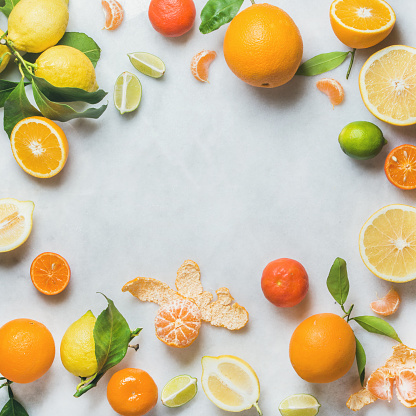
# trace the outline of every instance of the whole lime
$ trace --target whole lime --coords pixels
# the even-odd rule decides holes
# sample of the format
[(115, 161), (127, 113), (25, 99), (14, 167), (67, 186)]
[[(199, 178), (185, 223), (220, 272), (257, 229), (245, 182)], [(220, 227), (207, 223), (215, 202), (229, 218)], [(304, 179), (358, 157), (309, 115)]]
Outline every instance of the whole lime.
[(379, 154), (382, 148), (387, 142), (383, 135), (383, 134), (379, 127), (372, 123), (367, 121), (358, 121), (347, 124), (342, 130), (338, 139), (340, 146), (344, 153), (353, 158), (363, 160), (372, 158)]

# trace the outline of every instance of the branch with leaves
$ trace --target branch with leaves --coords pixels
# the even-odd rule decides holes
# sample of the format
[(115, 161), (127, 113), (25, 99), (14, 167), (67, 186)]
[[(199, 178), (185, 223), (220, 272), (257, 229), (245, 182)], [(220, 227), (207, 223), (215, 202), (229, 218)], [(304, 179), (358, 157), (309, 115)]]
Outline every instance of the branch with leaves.
[[(381, 318), (373, 316), (364, 316), (350, 317), (354, 307), (353, 303), (347, 311), (344, 306), (349, 293), (349, 283), (346, 264), (345, 260), (338, 257), (335, 260), (330, 270), (327, 280), (327, 287), (332, 296), (339, 305), (344, 313), (343, 317), (347, 322), (354, 321), (367, 331), (387, 336), (401, 343), (401, 340), (392, 326)], [(366, 355), (363, 346), (355, 336), (356, 344), (356, 359), (361, 385), (363, 385), (365, 376)]]

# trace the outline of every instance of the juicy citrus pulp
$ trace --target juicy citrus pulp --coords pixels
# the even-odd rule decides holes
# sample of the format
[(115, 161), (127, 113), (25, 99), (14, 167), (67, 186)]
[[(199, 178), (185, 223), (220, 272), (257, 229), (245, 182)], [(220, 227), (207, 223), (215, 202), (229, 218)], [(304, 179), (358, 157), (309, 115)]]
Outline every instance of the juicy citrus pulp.
[(60, 349), (61, 361), (65, 368), (71, 373), (80, 377), (89, 377), (95, 374), (98, 368), (95, 352), (95, 343), (93, 335), (93, 330), (95, 325), (96, 319), (92, 312), (89, 310), (79, 319), (70, 325), (66, 331), (62, 339)]
[(341, 148), (344, 153), (353, 158), (361, 160), (364, 160), (372, 158), (379, 154), (384, 145), (387, 144), (382, 132), (375, 124), (365, 121), (359, 121), (355, 122), (352, 122), (346, 125), (341, 131), (338, 138), (339, 143)]
[(105, 24), (104, 29), (110, 30), (114, 30), (119, 27), (123, 20), (124, 16), (124, 12), (123, 8), (119, 2), (115, 0), (102, 0), (102, 4), (105, 16)]
[(365, 223), (360, 231), (359, 240), (359, 246), (360, 254), (364, 263), (371, 272), (382, 279), (399, 283), (409, 281), (416, 278), (416, 208), (410, 206), (397, 204), (387, 206), (379, 210), (370, 217)]
[(164, 63), (161, 59), (154, 55), (146, 52), (137, 52), (128, 54), (128, 56), (132, 64), (137, 70), (146, 75), (155, 78), (159, 78), (163, 76), (165, 72), (166, 68)]
[(294, 394), (284, 399), (279, 405), (279, 409), (280, 413), (284, 416), (314, 416), (318, 414), (320, 406), (320, 404), (317, 399), (313, 396), (309, 394)]
[(179, 407), (185, 404), (195, 397), (197, 390), (197, 379), (188, 375), (181, 375), (173, 378), (165, 385), (162, 391), (161, 396), (161, 400), (164, 405), (168, 407)]
[(141, 99), (142, 93), (142, 89), (141, 84), (138, 78), (133, 74), (127, 71), (125, 71), (118, 77), (115, 84), (114, 93), (114, 101), (115, 107), (119, 110), (121, 114), (134, 111), (139, 106)]
[(367, 108), (373, 115), (381, 120), (394, 125), (410, 125), (416, 123), (416, 102), (415, 98), (416, 92), (416, 49), (408, 46), (397, 45), (387, 47), (370, 56), (361, 69), (359, 77), (359, 85), (362, 98), (364, 103)]
[(359, 49), (372, 47), (386, 38), (393, 28), (396, 19), (393, 9), (383, 0), (334, 0), (331, 5), (330, 10), (330, 19), (333, 30), (339, 40), (349, 47)]
[(382, 368), (378, 369), (371, 374), (368, 379), (366, 385), (367, 390), (379, 399), (391, 401), (393, 389), (394, 377), (387, 369)]
[(325, 78), (318, 81), (316, 85), (318, 89), (329, 97), (330, 101), (333, 106), (341, 104), (344, 98), (344, 90), (341, 84), (337, 81), (333, 79)]
[(204, 391), (208, 398), (217, 406), (226, 411), (237, 412), (250, 408), (254, 406), (261, 415), (261, 412), (258, 406), (258, 402), (260, 393), (260, 387), (258, 378), (256, 374), (249, 364), (238, 357), (226, 355), (222, 355), (217, 357), (205, 356), (201, 359), (202, 369), (202, 374), (201, 383)]
[(46, 252), (37, 256), (33, 261), (30, 268), (30, 273), (32, 282), (38, 291), (47, 295), (54, 295), (63, 291), (69, 283), (70, 277), (70, 269), (66, 260), (61, 256), (55, 253)]
[(0, 199), (0, 252), (8, 252), (18, 247), (24, 243), (30, 235), (32, 228), (32, 220), (34, 207), (34, 203), (30, 201), (21, 201), (11, 198)]
[(12, 132), (10, 139), (12, 151), (16, 161), (25, 172), (35, 177), (42, 178), (49, 178), (54, 176), (62, 170), (67, 160), (68, 154), (68, 143), (64, 132), (57, 124), (47, 118), (35, 116), (23, 119), (17, 123)]
[(191, 71), (194, 77), (198, 80), (202, 82), (208, 82), (208, 72), (211, 62), (215, 59), (217, 55), (215, 51), (206, 50), (202, 50), (202, 51), (198, 53), (192, 58), (191, 65)]
[(394, 185), (400, 189), (409, 190), (416, 189), (416, 146), (405, 144), (393, 149), (387, 156), (384, 166), (384, 170), (388, 180)]

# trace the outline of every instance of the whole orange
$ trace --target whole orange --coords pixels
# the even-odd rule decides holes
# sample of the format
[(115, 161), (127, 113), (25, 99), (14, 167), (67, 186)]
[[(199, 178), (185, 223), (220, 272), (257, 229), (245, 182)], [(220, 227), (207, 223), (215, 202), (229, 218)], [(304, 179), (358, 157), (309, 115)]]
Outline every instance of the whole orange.
[(112, 408), (118, 413), (123, 416), (139, 416), (143, 415), (152, 409), (156, 405), (158, 397), (158, 390), (154, 381), (148, 373), (140, 369), (132, 368), (125, 368), (114, 373), (107, 386), (107, 398)]
[(307, 273), (302, 264), (295, 260), (286, 258), (282, 258), (270, 262), (264, 269), (261, 280), (261, 287), (265, 296), (270, 302), (279, 307), (291, 307), (296, 305), (304, 299), (309, 287), (309, 282)]
[(195, 21), (196, 11), (193, 0), (151, 0), (148, 11), (149, 20), (156, 31), (167, 37), (177, 37), (183, 35), (191, 29)]
[(43, 324), (31, 319), (16, 319), (7, 323), (0, 328), (0, 372), (4, 377), (17, 383), (29, 383), (36, 380), (46, 373), (51, 366), (55, 356), (55, 346), (53, 338), (49, 330)]
[(301, 322), (294, 332), (290, 340), (289, 351), (290, 360), (294, 369), (300, 377), (309, 382), (314, 383), (326, 383), (334, 381), (345, 375), (349, 370), (354, 362), (355, 356), (356, 345), (354, 333), (348, 323), (339, 316), (331, 313), (320, 313), (312, 316)]
[(225, 60), (234, 74), (245, 82), (253, 86), (271, 88), (285, 84), (293, 78), (301, 62), (303, 51), (303, 42), (298, 28), (289, 15), (278, 7), (268, 4), (254, 4), (236, 15), (231, 22), (226, 32), (223, 47)]

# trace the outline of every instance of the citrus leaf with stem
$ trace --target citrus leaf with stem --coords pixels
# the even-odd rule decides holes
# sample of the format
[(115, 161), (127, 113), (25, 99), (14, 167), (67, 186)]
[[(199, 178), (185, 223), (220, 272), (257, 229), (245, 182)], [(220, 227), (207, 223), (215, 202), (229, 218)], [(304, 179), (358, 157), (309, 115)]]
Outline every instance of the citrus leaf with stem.
[(25, 88), (25, 83), (22, 77), (22, 79), (8, 96), (4, 104), (4, 129), (10, 138), (10, 136), (12, 131), (15, 125), (21, 120), (28, 117), (35, 116), (40, 116), (42, 115), (29, 101), (26, 95)]
[(355, 337), (356, 345), (356, 358), (357, 366), (361, 384), (363, 386), (364, 382), (365, 374), (366, 356), (365, 351), (362, 345), (357, 338), (358, 337)]
[(402, 342), (393, 327), (388, 323), (382, 319), (378, 317), (372, 316), (359, 316), (350, 318), (359, 324), (359, 325), (369, 332), (384, 335), (389, 337), (401, 343)]
[(0, 416), (28, 416), (28, 414), (24, 407), (16, 400), (14, 398), (10, 385), (8, 385), (9, 401), (8, 401), (0, 412)]
[[(17, 82), (9, 81), (1, 79), (0, 80), (0, 107), (4, 106), (5, 102), (11, 93), (17, 86), (19, 83)], [(24, 82), (25, 86), (31, 83), (28, 82)]]
[(331, 267), (327, 280), (327, 287), (329, 291), (338, 304), (343, 306), (348, 296), (349, 290), (349, 283), (346, 265), (346, 261), (341, 258), (337, 257)]
[(223, 25), (228, 23), (236, 16), (240, 9), (243, 3), (243, 0), (208, 0), (201, 12), (201, 23), (199, 29), (201, 33), (206, 34), (218, 29)]
[(321, 74), (329, 71), (336, 68), (342, 64), (351, 52), (347, 51), (348, 52), (333, 52), (320, 54), (308, 60), (301, 64), (296, 73), (296, 75), (313, 76)]
[(63, 122), (78, 118), (91, 118), (95, 119), (99, 118), (106, 109), (108, 105), (108, 103), (98, 108), (89, 108), (82, 112), (78, 112), (73, 108), (67, 104), (60, 103), (49, 100), (40, 90), (35, 79), (32, 79), (33, 96), (42, 114), (46, 117), (52, 120), (57, 120)]
[(101, 51), (100, 47), (96, 43), (93, 39), (84, 33), (78, 32), (66, 32), (57, 45), (64, 45), (73, 47), (79, 50), (85, 54), (91, 61), (94, 67), (95, 67), (100, 57)]
[(7, 18), (14, 7), (20, 0), (0, 0), (0, 10)]

